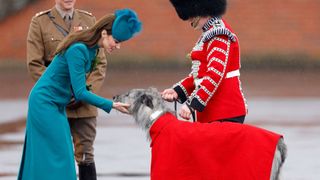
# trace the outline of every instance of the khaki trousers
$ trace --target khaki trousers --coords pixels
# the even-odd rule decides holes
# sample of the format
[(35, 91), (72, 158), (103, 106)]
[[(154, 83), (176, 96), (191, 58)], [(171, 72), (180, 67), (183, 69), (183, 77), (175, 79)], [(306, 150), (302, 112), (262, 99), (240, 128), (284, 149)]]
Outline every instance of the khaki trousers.
[(74, 146), (74, 150), (75, 158), (78, 164), (83, 164), (94, 163), (94, 150), (93, 146), (96, 135), (96, 125), (97, 121), (96, 117), (90, 117), (88, 118), (68, 118), (72, 136)]

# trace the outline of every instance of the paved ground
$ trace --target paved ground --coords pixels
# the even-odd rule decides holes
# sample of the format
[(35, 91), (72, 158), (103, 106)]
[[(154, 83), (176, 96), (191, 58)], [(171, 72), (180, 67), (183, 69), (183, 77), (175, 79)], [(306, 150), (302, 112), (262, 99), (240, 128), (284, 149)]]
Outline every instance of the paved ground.
[[(131, 179), (138, 179), (136, 180), (148, 179), (150, 154), (148, 144), (140, 130), (134, 127), (102, 127), (98, 128), (99, 132), (96, 143), (96, 157), (97, 169), (100, 180), (106, 179), (110, 180)], [(264, 126), (265, 128), (279, 132), (285, 136), (289, 151), (288, 158), (284, 167), (282, 175), (283, 179), (292, 180), (318, 180), (320, 177), (320, 172), (318, 171), (320, 167), (320, 158), (319, 154), (320, 150), (320, 139), (319, 141), (320, 126), (304, 128), (296, 127), (272, 126)], [(15, 175), (19, 164), (22, 145), (9, 146), (11, 147), (1, 149), (1, 170), (0, 174), (4, 174)], [(16, 176), (0, 176), (0, 179), (7, 180), (12, 179)], [(19, 141), (22, 140), (23, 134), (19, 133)]]
[[(282, 179), (289, 180), (320, 180), (320, 137), (320, 113), (319, 109), (320, 105), (320, 76), (316, 73), (290, 72), (250, 72), (251, 76), (244, 74), (243, 81), (250, 108), (246, 123), (253, 124), (283, 134), (288, 147), (288, 158), (283, 169)], [(110, 115), (100, 111), (96, 144), (96, 161), (99, 180), (144, 180), (149, 179), (150, 151), (144, 132), (135, 126), (130, 117), (113, 111)], [(11, 180), (16, 179), (16, 175), (19, 166), (24, 135), (24, 118), (26, 113), (27, 95), (32, 85), (32, 81), (20, 72), (14, 73), (0, 72), (0, 81), (7, 80), (3, 77), (10, 77), (12, 81), (2, 83), (0, 98), (0, 180)], [(147, 87), (151, 85), (161, 89), (168, 87), (182, 76), (184, 72), (153, 72), (143, 76), (139, 73), (129, 71), (130, 78), (125, 74), (117, 72), (111, 72), (103, 88), (102, 94), (107, 97), (137, 87)]]

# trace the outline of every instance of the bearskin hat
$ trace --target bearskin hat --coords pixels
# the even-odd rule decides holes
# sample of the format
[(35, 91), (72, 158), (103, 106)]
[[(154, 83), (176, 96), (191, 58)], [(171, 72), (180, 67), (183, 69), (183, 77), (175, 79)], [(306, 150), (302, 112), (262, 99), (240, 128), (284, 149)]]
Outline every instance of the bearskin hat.
[(227, 4), (226, 0), (170, 0), (170, 1), (175, 8), (176, 11), (179, 17), (183, 20), (187, 20), (190, 18), (200, 16), (200, 17), (204, 17), (209, 16), (214, 17), (223, 15), (225, 13)]

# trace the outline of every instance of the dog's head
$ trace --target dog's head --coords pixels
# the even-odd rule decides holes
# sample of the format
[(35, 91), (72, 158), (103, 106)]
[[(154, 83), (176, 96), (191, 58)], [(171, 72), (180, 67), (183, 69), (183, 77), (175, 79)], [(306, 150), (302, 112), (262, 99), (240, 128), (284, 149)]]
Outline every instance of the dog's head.
[(146, 89), (133, 89), (128, 92), (114, 97), (114, 101), (119, 102), (130, 104), (129, 111), (129, 112), (134, 118), (137, 124), (142, 128), (147, 131), (151, 126), (153, 124), (153, 120), (151, 117), (152, 114), (159, 111), (164, 112), (168, 112), (168, 110), (165, 106), (164, 102), (159, 92), (154, 88), (150, 88)]
[[(147, 89), (133, 89), (128, 92), (114, 97), (114, 101), (119, 102), (130, 104), (129, 111), (129, 112), (134, 118), (136, 123), (143, 129), (148, 132), (149, 132), (150, 128), (155, 121), (157, 117), (151, 116), (155, 114), (160, 115), (163, 113), (171, 111), (169, 109), (165, 107), (165, 103), (157, 89), (153, 88), (149, 88)], [(147, 139), (151, 140), (150, 139), (150, 135), (151, 134), (147, 133)], [(162, 112), (158, 114), (157, 114), (159, 112)]]
[(128, 92), (114, 97), (114, 101), (119, 102), (130, 104), (129, 113), (133, 115), (137, 114), (143, 110), (145, 114), (146, 113), (151, 112), (160, 108), (162, 108), (164, 103), (162, 99), (160, 94), (156, 88), (150, 88), (146, 89), (133, 89)]

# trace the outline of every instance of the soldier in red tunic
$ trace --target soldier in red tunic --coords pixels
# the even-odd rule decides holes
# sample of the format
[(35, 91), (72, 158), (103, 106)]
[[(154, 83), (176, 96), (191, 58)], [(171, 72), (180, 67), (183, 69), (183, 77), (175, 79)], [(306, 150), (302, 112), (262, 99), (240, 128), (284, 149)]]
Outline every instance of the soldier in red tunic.
[(178, 15), (182, 20), (188, 20), (193, 28), (197, 30), (202, 30), (203, 32), (190, 54), (192, 62), (192, 70), (190, 74), (171, 88), (167, 89), (162, 92), (162, 97), (169, 102), (176, 100), (181, 103), (187, 102), (181, 108), (179, 114), (183, 119), (189, 119), (192, 111), (196, 113), (196, 121), (203, 123), (217, 121), (229, 121), (243, 123), (245, 117), (247, 112), (247, 108), (246, 101), (242, 92), (241, 83), (239, 78), (240, 74), (240, 59), (239, 40), (231, 28), (221, 16), (224, 14), (227, 6), (226, 0), (170, 0), (175, 8)]

